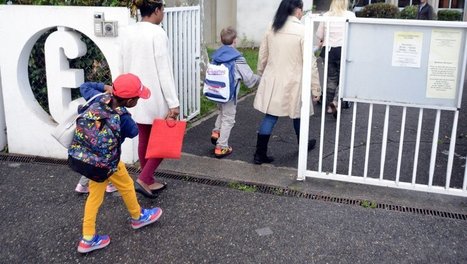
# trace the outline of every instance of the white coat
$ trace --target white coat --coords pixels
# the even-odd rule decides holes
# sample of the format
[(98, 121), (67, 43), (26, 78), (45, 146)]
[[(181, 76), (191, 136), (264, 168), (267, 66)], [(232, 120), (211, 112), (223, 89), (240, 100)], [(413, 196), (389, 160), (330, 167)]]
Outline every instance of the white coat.
[(130, 109), (133, 118), (137, 123), (144, 124), (152, 124), (155, 118), (164, 118), (168, 115), (169, 108), (175, 108), (179, 106), (179, 102), (175, 85), (170, 56), (168, 38), (166, 32), (158, 25), (147, 22), (140, 22), (129, 26), (122, 32), (122, 39), (120, 48), (121, 56), (121, 62), (120, 69), (122, 73), (132, 73), (138, 76), (141, 80), (143, 84), (151, 90), (151, 97), (145, 100), (140, 99), (135, 107)]

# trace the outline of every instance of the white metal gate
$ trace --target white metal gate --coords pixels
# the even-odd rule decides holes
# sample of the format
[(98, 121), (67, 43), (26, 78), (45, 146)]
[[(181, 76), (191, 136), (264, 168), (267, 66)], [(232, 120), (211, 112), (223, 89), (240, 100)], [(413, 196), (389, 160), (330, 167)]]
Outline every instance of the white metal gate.
[[(461, 36), (457, 68), (456, 97), (451, 100), (433, 100), (423, 92), (422, 97), (409, 87), (400, 90), (400, 94), (385, 96), (385, 86), (397, 88), (400, 83), (397, 74), (402, 71), (403, 81), (426, 90), (428, 86), (422, 84), (430, 78), (426, 64), (428, 60), (422, 53), (420, 66), (394, 68), (394, 64), (378, 69), (385, 74), (361, 71), (361, 87), (367, 86), (366, 82), (374, 83), (373, 89), (381, 94), (373, 93), (380, 99), (368, 100), (358, 85), (351, 86), (347, 80), (353, 78), (359, 80), (360, 76), (346, 76), (346, 67), (352, 63), (355, 57), (347, 57), (350, 48), (347, 41), (349, 36), (345, 38), (342, 52), (339, 99), (353, 102), (351, 109), (342, 109), (340, 102), (338, 106), (338, 116), (336, 120), (326, 114), (326, 103), (321, 104), (320, 127), (317, 133), (320, 135), (318, 160), (309, 160), (306, 144), (299, 144), (298, 181), (309, 177), (445, 194), (467, 197), (467, 169), (466, 162), (467, 148), (464, 144), (467, 130), (458, 132), (459, 114), (465, 118), (465, 112), (460, 112), (466, 67), (467, 49), (466, 41), (467, 23), (387, 20), (381, 19), (350, 19), (350, 23), (373, 24), (372, 32), (378, 32), (371, 39), (371, 45), (379, 46), (378, 38), (384, 35), (375, 25), (393, 25), (399, 28), (388, 36), (415, 32), (420, 28), (423, 41), (420, 49), (430, 54), (430, 35), (432, 45), (434, 30), (458, 32)], [(314, 27), (318, 22), (329, 23), (337, 20), (320, 17), (306, 17), (306, 30), (304, 56), (304, 73), (311, 72)], [(310, 89), (302, 89), (302, 121), (300, 142), (307, 142), (309, 128), (319, 124), (310, 124), (309, 109), (311, 94)], [(378, 54), (378, 59), (366, 62), (376, 67), (382, 66), (386, 57), (395, 56), (390, 49), (389, 54)], [(353, 49), (362, 48), (361, 57), (371, 57), (371, 50), (366, 50), (368, 37), (361, 34), (356, 37), (367, 43)], [(325, 102), (327, 79), (327, 56), (324, 62), (323, 102)], [(311, 87), (311, 75), (303, 74), (303, 87)], [(413, 72), (425, 77), (412, 79)], [(346, 21), (346, 33), (349, 30), (349, 21)], [(405, 98), (410, 101), (399, 100), (391, 97)], [(385, 42), (393, 45), (393, 40)], [(456, 145), (456, 141), (463, 141)]]
[(200, 112), (200, 51), (201, 41), (200, 34), (201, 30), (200, 13), (200, 6), (193, 6), (191, 7), (186, 7), (164, 8), (165, 13), (163, 25), (167, 32), (170, 44), (170, 50), (172, 54), (174, 76), (180, 102), (180, 112), (183, 118), (189, 120), (197, 116)]

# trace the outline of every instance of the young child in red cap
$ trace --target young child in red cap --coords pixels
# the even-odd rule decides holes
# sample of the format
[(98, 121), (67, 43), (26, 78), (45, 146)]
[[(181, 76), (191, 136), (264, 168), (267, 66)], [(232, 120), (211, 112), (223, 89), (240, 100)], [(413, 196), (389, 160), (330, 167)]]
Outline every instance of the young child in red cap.
[(98, 211), (103, 201), (106, 187), (110, 181), (115, 186), (122, 197), (131, 217), (131, 225), (134, 230), (150, 224), (158, 220), (162, 213), (161, 208), (142, 209), (137, 200), (133, 181), (120, 158), (121, 145), (126, 137), (133, 138), (138, 134), (138, 127), (126, 109), (135, 106), (140, 98), (146, 99), (150, 97), (150, 91), (143, 85), (138, 77), (129, 73), (117, 77), (111, 87), (102, 83), (86, 82), (80, 86), (80, 91), (83, 97), (87, 100), (97, 94), (106, 92), (106, 94), (99, 96), (84, 109), (78, 109), (81, 115), (77, 120), (77, 128), (71, 145), (68, 151), (69, 156), (68, 160), (70, 168), (89, 178), (89, 195), (86, 201), (83, 222), (82, 237), (78, 246), (78, 252), (85, 253), (106, 247), (110, 242), (109, 236), (96, 234), (95, 224)]

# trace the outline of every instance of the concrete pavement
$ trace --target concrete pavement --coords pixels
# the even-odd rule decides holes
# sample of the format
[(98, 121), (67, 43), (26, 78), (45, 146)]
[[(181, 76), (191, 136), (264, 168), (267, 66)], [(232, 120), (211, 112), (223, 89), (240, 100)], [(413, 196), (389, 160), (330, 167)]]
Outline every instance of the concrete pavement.
[[(76, 194), (73, 190), (79, 176), (64, 165), (45, 162), (3, 159), (0, 163), (1, 232), (0, 263), (7, 263), (336, 263), (463, 263), (467, 261), (465, 246), (467, 242), (466, 221), (425, 215), (367, 208), (317, 200), (246, 191), (179, 179), (164, 178), (170, 186), (154, 201), (139, 197), (142, 207), (161, 206), (164, 212), (159, 222), (136, 231), (130, 228), (127, 212), (118, 193), (107, 194), (98, 216), (97, 227), (99, 233), (111, 235), (111, 243), (107, 248), (83, 255), (76, 251), (81, 229), (81, 221), (85, 196)], [(270, 178), (275, 175), (263, 175)]]

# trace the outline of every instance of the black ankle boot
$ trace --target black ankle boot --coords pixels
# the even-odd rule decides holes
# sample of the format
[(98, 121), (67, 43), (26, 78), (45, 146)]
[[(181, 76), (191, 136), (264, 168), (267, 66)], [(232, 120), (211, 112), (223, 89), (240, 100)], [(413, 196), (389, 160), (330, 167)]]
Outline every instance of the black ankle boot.
[[(314, 139), (310, 139), (308, 142), (308, 151), (311, 151), (313, 148), (314, 150), (314, 148), (316, 144), (316, 140)], [(297, 143), (299, 144), (299, 135), (296, 135), (297, 139)]]
[(270, 163), (274, 161), (274, 158), (272, 157), (267, 156), (267, 151), (270, 135), (262, 135), (258, 134), (257, 140), (256, 151), (254, 155), (254, 164)]

